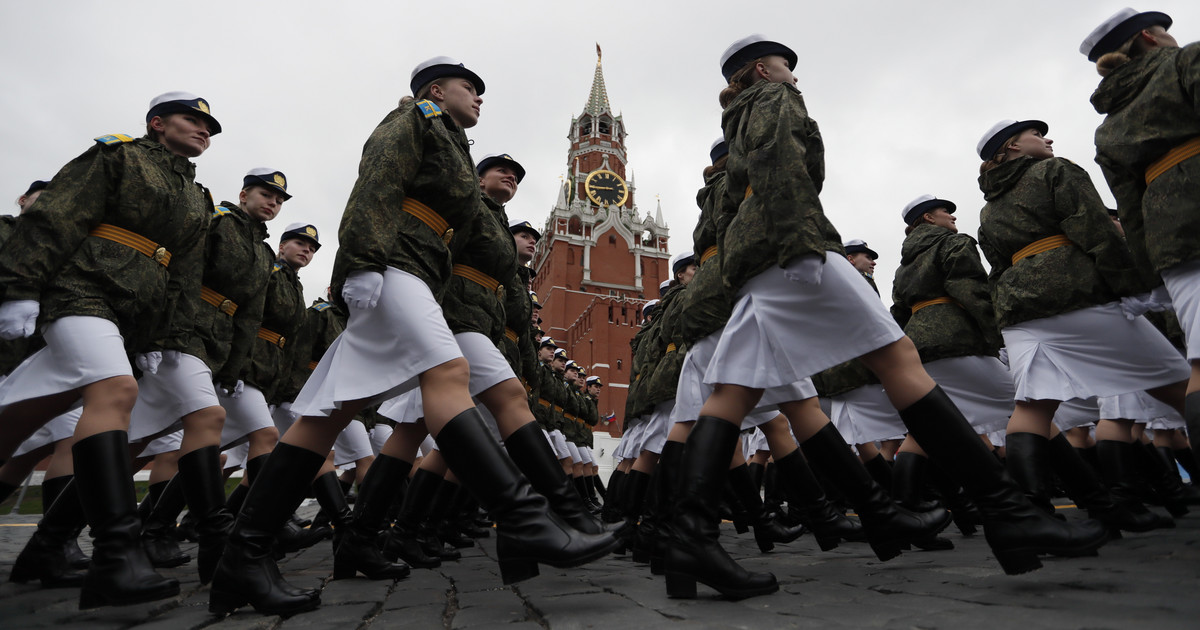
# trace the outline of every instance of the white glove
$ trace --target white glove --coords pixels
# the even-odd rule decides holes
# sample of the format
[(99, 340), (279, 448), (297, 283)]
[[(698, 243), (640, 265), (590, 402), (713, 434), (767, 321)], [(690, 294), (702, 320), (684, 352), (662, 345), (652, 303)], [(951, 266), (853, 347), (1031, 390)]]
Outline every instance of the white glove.
[(1008, 353), (1006, 347), (1001, 347), (998, 352), (998, 359), (1007, 367), (1009, 367), (1009, 358)]
[(817, 286), (820, 285), (824, 262), (821, 256), (816, 253), (792, 258), (784, 267), (784, 275), (790, 280), (797, 283)]
[(36, 321), (40, 311), (40, 304), (34, 300), (11, 300), (0, 304), (0, 338), (7, 340), (13, 340), (24, 337), (29, 337), (36, 331)]
[(135, 365), (142, 371), (151, 374), (156, 374), (159, 366), (162, 362), (164, 354), (160, 351), (152, 351), (145, 353), (137, 354), (135, 358)]
[(374, 308), (378, 303), (384, 280), (383, 273), (371, 271), (357, 271), (351, 273), (345, 281), (342, 292), (342, 296), (347, 305), (353, 308), (362, 309)]
[(231, 389), (218, 385), (218, 387), (223, 396), (233, 399), (240, 397), (244, 390), (244, 381), (239, 379)]
[(1120, 300), (1121, 308), (1124, 315), (1128, 320), (1135, 320), (1142, 315), (1152, 309), (1151, 294), (1145, 293), (1134, 296), (1122, 297)]
[(1149, 295), (1149, 301), (1150, 305), (1149, 310), (1154, 311), (1163, 311), (1173, 309), (1173, 303), (1170, 295), (1165, 285), (1160, 285), (1151, 291)]

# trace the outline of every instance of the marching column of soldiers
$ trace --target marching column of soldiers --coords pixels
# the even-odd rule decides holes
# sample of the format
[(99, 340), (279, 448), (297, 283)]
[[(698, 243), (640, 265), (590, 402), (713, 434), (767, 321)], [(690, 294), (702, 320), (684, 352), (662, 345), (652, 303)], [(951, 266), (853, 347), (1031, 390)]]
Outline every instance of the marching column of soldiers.
[[(957, 232), (954, 202), (923, 194), (901, 208), (904, 236), (889, 312), (873, 281), (878, 254), (862, 240), (845, 241), (821, 209), (824, 144), (795, 84), (796, 52), (756, 34), (734, 42), (720, 58), (723, 135), (711, 146), (692, 251), (677, 254), (634, 339), (624, 431), (608, 486), (600, 480), (593, 438), (602, 384), (541, 329), (539, 297), (529, 289), (539, 229), (507, 211), (526, 169), (508, 153), (472, 161), (467, 130), (478, 124), (485, 81), (456, 59), (435, 56), (413, 68), (410, 93), (371, 133), (343, 216), (328, 297), (306, 306), (299, 274), (322, 246), (316, 225), (292, 221), (273, 244), (266, 229), (292, 195), (282, 170), (250, 168), (235, 202), (215, 203), (192, 164), (222, 129), (206, 99), (180, 91), (150, 101), (144, 137), (110, 134), (18, 199), (21, 215), (0, 219), (0, 492), (6, 497), (47, 456), (42, 518), (8, 579), (80, 591), (80, 608), (137, 604), (178, 595), (179, 581), (159, 571), (191, 563), (178, 540), (198, 542), (196, 568), (218, 616), (248, 605), (263, 614), (292, 615), (319, 607), (320, 592), (289, 585), (275, 563), (284, 555), (332, 538), (334, 579), (402, 580), (460, 556), (458, 550), (494, 533), (502, 582), (511, 584), (538, 576), (540, 564), (571, 569), (626, 550), (665, 580), (669, 597), (695, 598), (699, 582), (734, 600), (776, 592), (776, 576), (741, 566), (719, 542), (721, 518), (753, 536), (763, 554), (812, 534), (821, 550), (862, 542), (883, 562), (908, 549), (953, 550), (949, 524), (968, 537), (980, 529), (1005, 574), (1040, 569), (1039, 555), (1087, 556), (1122, 534), (1170, 527), (1200, 501), (1200, 491), (1178, 473), (1197, 474), (1193, 437), (1200, 427), (1200, 253), (1195, 234), (1200, 124), (1191, 95), (1200, 89), (1200, 47), (1175, 42), (1166, 14), (1124, 9), (1099, 26), (1080, 47), (1103, 77), (1091, 103), (1106, 118), (1096, 133), (1097, 158), (1118, 203), (1108, 210), (1084, 169), (1055, 155), (1043, 120), (1003, 120), (988, 129), (976, 146), (984, 198), (978, 240)], [(138, 506), (131, 475), (152, 462), (150, 491)], [(1064, 493), (1088, 516), (1063, 519), (1052, 501)], [(311, 523), (295, 513), (310, 494), (321, 506)], [(224, 481), (240, 467), (243, 479), (226, 498)], [(84, 527), (94, 539), (90, 558), (77, 544)]]

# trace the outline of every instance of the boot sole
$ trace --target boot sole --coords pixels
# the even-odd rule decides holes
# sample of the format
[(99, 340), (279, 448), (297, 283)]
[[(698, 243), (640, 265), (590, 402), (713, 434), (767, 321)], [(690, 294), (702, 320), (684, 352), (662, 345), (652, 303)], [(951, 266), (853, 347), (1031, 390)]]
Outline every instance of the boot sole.
[(262, 607), (253, 604), (241, 594), (233, 594), (222, 591), (213, 590), (210, 594), (209, 612), (222, 617), (231, 614), (239, 608), (252, 604), (255, 611), (264, 615), (277, 615), (285, 617), (314, 610), (319, 607), (321, 602), (318, 594), (302, 604), (291, 607), (282, 607), (278, 608)]
[(697, 582), (704, 584), (720, 593), (724, 597), (733, 600), (739, 600), (752, 597), (772, 594), (778, 591), (779, 587), (777, 581), (766, 587), (755, 589), (733, 589), (720, 586), (701, 580), (694, 576), (688, 574), (667, 572), (666, 577), (667, 593), (669, 598), (680, 599), (695, 599), (697, 595)]
[(503, 584), (507, 585), (533, 578), (539, 575), (538, 563), (558, 568), (574, 568), (594, 561), (610, 554), (621, 544), (614, 538), (609, 543), (585, 555), (564, 560), (557, 559), (523, 558), (506, 558), (499, 561), (502, 580)]

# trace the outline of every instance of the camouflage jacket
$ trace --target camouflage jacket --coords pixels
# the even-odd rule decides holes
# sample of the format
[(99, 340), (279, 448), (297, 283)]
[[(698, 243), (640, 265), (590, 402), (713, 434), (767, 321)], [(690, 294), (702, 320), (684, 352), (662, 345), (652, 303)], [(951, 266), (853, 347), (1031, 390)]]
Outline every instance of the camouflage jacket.
[(285, 376), (276, 389), (273, 402), (286, 402), (294, 400), (329, 347), (345, 328), (347, 319), (346, 313), (336, 305), (318, 297), (304, 312), (304, 321), (284, 348)]
[(717, 215), (719, 211), (718, 205), (724, 199), (726, 176), (723, 170), (709, 178), (697, 194), (697, 204), (701, 210), (693, 236), (693, 248), (696, 253), (699, 266), (683, 297), (682, 309), (684, 316), (678, 323), (679, 341), (690, 344), (723, 328), (731, 314), (733, 304), (724, 286), (721, 271), (722, 254), (718, 246), (717, 254), (702, 262), (700, 260), (707, 249), (716, 246), (722, 240), (718, 230)]
[(422, 100), (406, 103), (389, 113), (373, 132), (365, 144), (359, 168), (359, 175), (350, 195), (339, 229), (339, 248), (334, 261), (332, 295), (339, 304), (345, 278), (353, 271), (382, 271), (389, 266), (414, 274), (426, 282), (435, 297), (440, 300), (451, 273), (450, 249), (445, 240), (453, 234), (437, 233), (415, 215), (402, 209), (405, 200), (411, 198), (432, 210), (456, 232), (469, 226), (485, 208), (481, 205), (478, 178), (469, 151), (469, 141), (463, 129), (431, 102)]
[[(877, 377), (856, 358), (832, 367), (812, 376), (813, 383), (820, 397), (826, 398), (839, 395), (866, 385), (880, 383)], [(872, 277), (859, 273), (878, 295), (879, 291)]]
[(662, 299), (656, 308), (656, 314), (649, 325), (644, 327), (635, 336), (636, 348), (632, 356), (631, 376), (633, 380), (627, 400), (627, 418), (648, 416), (654, 405), (649, 402), (649, 395), (653, 386), (652, 378), (654, 371), (666, 348), (666, 342), (660, 342), (664, 320), (661, 316), (665, 309), (667, 296), (671, 296), (672, 300), (679, 294), (673, 287)]
[(687, 349), (683, 344), (680, 332), (680, 325), (687, 316), (682, 310), (691, 286), (689, 285), (677, 285), (668, 290), (660, 303), (656, 320), (659, 324), (658, 334), (649, 338), (650, 343), (655, 344), (654, 355), (649, 358), (654, 361), (653, 367), (648, 365), (649, 375), (642, 378), (647, 381), (642, 388), (643, 406), (642, 413), (649, 413), (657, 404), (675, 399), (680, 374)]
[(268, 236), (265, 224), (252, 219), (234, 203), (223, 201), (213, 212), (206, 240), (203, 285), (237, 306), (232, 317), (208, 302), (201, 302), (197, 310), (191, 339), (185, 352), (203, 360), (213, 372), (215, 382), (228, 387), (233, 385), (245, 369), (262, 320), (265, 290), (274, 259), (274, 252), (264, 241)]
[(536, 362), (536, 349), (533, 344), (533, 332), (531, 324), (533, 305), (527, 286), (530, 275), (530, 268), (520, 265), (514, 265), (514, 269), (503, 283), (505, 287), (503, 308), (505, 316), (504, 327), (504, 334), (499, 343), (499, 347), (516, 375), (524, 381), (528, 380), (528, 368), (532, 367), (532, 362), (528, 362), (530, 358)]
[[(29, 337), (8, 341), (0, 340), (0, 376), (5, 376), (31, 354), (45, 345), (40, 333)], [(13, 230), (17, 221), (18, 217), (14, 215), (1, 215), (0, 220), (0, 245), (7, 241)]]
[[(980, 212), (979, 245), (990, 264), (989, 285), (999, 328), (1110, 302), (1145, 289), (1133, 265), (1131, 255), (1110, 220), (1104, 204), (1084, 169), (1063, 158), (1034, 159), (1023, 157), (1002, 164), (978, 177), (987, 203)], [(1072, 243), (1027, 257), (1014, 264), (1012, 258), (1018, 251), (1046, 237), (1065, 236)]]
[(634, 409), (638, 404), (637, 400), (640, 395), (641, 386), (639, 373), (637, 369), (638, 365), (639, 351), (642, 342), (650, 332), (650, 326), (652, 322), (643, 322), (641, 327), (630, 341), (630, 382), (627, 392), (624, 413), (624, 431), (628, 431), (642, 421)]
[(287, 358), (287, 344), (294, 341), (299, 345), (303, 343), (303, 339), (294, 339), (301, 330), (305, 321), (305, 300), (302, 286), (295, 271), (281, 259), (274, 263), (266, 289), (261, 328), (283, 336), (283, 346), (260, 337), (256, 337), (243, 378), (246, 384), (260, 388), (269, 403), (287, 402), (276, 397), (286, 389), (286, 379), (290, 377), (291, 365)]
[(516, 249), (503, 206), (482, 195), (481, 204), (485, 210), (477, 214), (455, 237), (451, 244), (454, 270), (448, 282), (443, 301), (443, 312), (452, 333), (476, 332), (484, 335), (497, 345), (504, 338), (505, 318), (504, 300), (509, 291), (520, 291), (528, 301), (528, 294), (524, 286), (512, 287), (512, 274), (516, 267)]
[(564, 430), (562, 413), (554, 410), (555, 406), (562, 407), (562, 390), (556, 386), (560, 380), (555, 373), (552, 367), (539, 361), (531, 383), (531, 394), (534, 417), (546, 431)]
[(1120, 66), (1102, 80), (1091, 99), (1096, 111), (1107, 116), (1096, 131), (1097, 161), (1115, 197), (1120, 218), (1131, 250), (1146, 283), (1153, 286), (1158, 284), (1160, 271), (1200, 257), (1200, 161), (1193, 157), (1165, 171), (1148, 186), (1146, 182), (1146, 169), (1170, 150), (1200, 134), (1200, 44), (1194, 43), (1181, 48), (1158, 48)]
[[(892, 314), (916, 346), (924, 363), (946, 358), (979, 355), (997, 356), (1002, 340), (996, 326), (987, 283), (987, 273), (982, 266), (975, 239), (932, 224), (919, 224), (906, 238), (901, 249), (901, 266), (896, 272), (893, 288)], [(913, 314), (913, 307), (923, 302), (939, 298), (949, 298), (954, 302), (924, 306)]]
[(811, 254), (825, 255), (827, 251), (843, 252), (840, 235), (824, 214), (818, 197), (824, 178), (824, 148), (817, 124), (809, 117), (801, 94), (790, 84), (761, 81), (744, 90), (722, 113), (722, 126), (729, 148), (725, 204), (738, 209), (731, 219), (721, 244), (721, 265), (727, 290), (734, 296), (746, 281), (773, 266), (783, 267), (795, 257)]
[[(0, 300), (39, 300), (42, 326), (66, 316), (89, 316), (107, 319), (118, 325), (129, 353), (160, 349), (185, 350), (199, 302), (205, 237), (213, 203), (206, 190), (194, 181), (195, 165), (186, 158), (172, 154), (164, 145), (146, 138), (123, 141), (115, 136), (98, 139), (95, 145), (62, 168), (19, 222), (0, 254)], [(167, 267), (130, 246), (89, 234), (102, 223), (116, 226), (148, 239), (171, 255)]]

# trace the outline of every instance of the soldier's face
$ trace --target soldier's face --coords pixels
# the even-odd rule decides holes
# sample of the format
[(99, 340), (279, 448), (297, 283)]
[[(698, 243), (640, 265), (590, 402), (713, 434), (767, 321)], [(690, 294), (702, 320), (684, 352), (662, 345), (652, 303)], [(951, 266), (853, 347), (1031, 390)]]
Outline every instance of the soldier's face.
[(1052, 147), (1053, 141), (1047, 138), (1043, 137), (1041, 132), (1036, 129), (1027, 129), (1021, 133), (1013, 143), (1009, 145), (1009, 149), (1016, 151), (1018, 155), (1032, 157), (1036, 159), (1046, 159), (1054, 156)]
[(798, 82), (786, 59), (779, 55), (770, 55), (763, 58), (757, 67), (758, 72), (765, 80), (775, 83), (786, 83), (794, 85)]
[(868, 254), (863, 251), (847, 255), (848, 259), (857, 270), (865, 274), (872, 275), (877, 263), (870, 258)]
[(565, 370), (565, 366), (566, 360), (560, 357), (555, 357), (552, 362), (552, 367), (558, 374), (562, 374)]
[(592, 384), (587, 386), (588, 394), (595, 397), (599, 396), (601, 389), (601, 385), (597, 384)]
[(534, 256), (537, 241), (533, 234), (527, 231), (521, 231), (513, 234), (513, 236), (520, 264), (525, 264), (532, 260)]
[(186, 113), (179, 113), (161, 117), (155, 116), (150, 122), (152, 128), (159, 132), (159, 140), (172, 153), (185, 157), (196, 157), (200, 155), (210, 146), (210, 132), (207, 122), (198, 116)]
[(554, 349), (549, 346), (545, 346), (539, 349), (539, 360), (542, 362), (551, 362), (553, 357), (553, 353)]
[(449, 114), (456, 123), (465, 128), (471, 128), (477, 124), (481, 109), (482, 99), (477, 93), (475, 87), (469, 80), (460, 78), (452, 78), (441, 84), (434, 84), (429, 92), (439, 103), (440, 107)]
[(687, 265), (685, 269), (675, 275), (680, 284), (686, 285), (690, 283), (696, 272), (698, 267), (693, 263)]
[(241, 191), (239, 195), (239, 205), (252, 219), (263, 222), (269, 221), (277, 216), (284, 201), (283, 194), (262, 186), (252, 186)]
[(531, 318), (531, 326), (537, 326), (540, 318), (539, 313), (540, 309), (535, 307), (532, 311)]
[(299, 269), (308, 265), (315, 253), (316, 249), (313, 243), (306, 239), (298, 238), (292, 238), (281, 243), (279, 249), (280, 256), (288, 265), (294, 269)]
[(938, 208), (933, 211), (925, 213), (924, 217), (926, 221), (933, 224), (950, 230), (956, 233), (958, 232), (956, 225), (956, 218), (944, 208)]
[(487, 170), (480, 178), (480, 185), (483, 192), (500, 204), (508, 203), (516, 194), (518, 185), (516, 172), (509, 166), (502, 163)]

